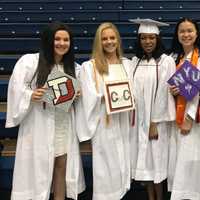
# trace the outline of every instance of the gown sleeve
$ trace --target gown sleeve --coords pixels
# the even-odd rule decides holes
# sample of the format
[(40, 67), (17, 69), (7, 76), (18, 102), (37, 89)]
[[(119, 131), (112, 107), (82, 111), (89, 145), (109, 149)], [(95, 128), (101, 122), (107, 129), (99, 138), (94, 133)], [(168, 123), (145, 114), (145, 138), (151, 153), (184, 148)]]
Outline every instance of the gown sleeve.
[(197, 94), (191, 101), (187, 103), (186, 110), (186, 114), (188, 115), (194, 120), (196, 119), (196, 115), (199, 103), (199, 93), (197, 93)]
[(166, 56), (162, 62), (160, 68), (159, 78), (158, 85), (157, 93), (153, 106), (153, 110), (151, 118), (152, 123), (153, 122), (158, 122), (171, 121), (175, 120), (175, 102), (174, 98), (171, 94), (169, 90), (169, 86), (167, 82), (168, 79), (173, 75), (176, 70), (176, 66), (174, 61), (172, 57), (168, 56)]
[(94, 77), (93, 65), (91, 61), (88, 61), (83, 63), (80, 71), (80, 79), (81, 89), (82, 95), (79, 104), (79, 109), (81, 104), (82, 108), (82, 114), (81, 112), (82, 118), (82, 122), (78, 122), (82, 124), (85, 123), (84, 130), (79, 129), (78, 134), (77, 132), (80, 141), (83, 141), (91, 139), (95, 133), (99, 122), (100, 121), (101, 101), (103, 95), (102, 93), (98, 93), (96, 89)]
[(7, 109), (6, 126), (7, 128), (12, 127), (14, 127), (20, 124), (29, 112), (31, 108), (31, 96), (33, 91), (30, 87), (30, 83), (32, 79), (36, 67), (34, 65), (36, 65), (37, 67), (37, 61), (34, 60), (34, 56), (32, 54), (29, 54), (22, 56), (17, 62), (15, 66), (9, 82), (8, 88), (7, 99)]

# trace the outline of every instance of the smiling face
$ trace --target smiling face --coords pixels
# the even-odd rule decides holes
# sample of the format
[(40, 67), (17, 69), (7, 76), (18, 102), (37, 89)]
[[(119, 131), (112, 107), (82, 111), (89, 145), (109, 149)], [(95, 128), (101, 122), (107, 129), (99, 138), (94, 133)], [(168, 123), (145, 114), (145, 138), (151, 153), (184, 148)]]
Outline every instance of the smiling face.
[(106, 28), (108, 29), (104, 29), (102, 32), (101, 37), (102, 46), (105, 53), (106, 54), (116, 54), (116, 52), (118, 45), (118, 41), (117, 36), (113, 29), (111, 28)]
[(189, 48), (193, 48), (195, 42), (197, 37), (197, 31), (193, 23), (192, 23), (188, 21), (185, 21), (181, 23), (180, 24), (178, 28), (178, 39), (179, 41), (182, 45), (184, 49)]
[(54, 51), (55, 59), (58, 63), (62, 59), (63, 55), (67, 53), (69, 51), (70, 45), (70, 37), (68, 32), (64, 30), (60, 30), (56, 32), (54, 38)]
[(156, 34), (150, 33), (141, 33), (140, 38), (140, 43), (142, 48), (147, 55), (151, 55), (154, 50), (155, 50), (157, 43), (157, 39)]

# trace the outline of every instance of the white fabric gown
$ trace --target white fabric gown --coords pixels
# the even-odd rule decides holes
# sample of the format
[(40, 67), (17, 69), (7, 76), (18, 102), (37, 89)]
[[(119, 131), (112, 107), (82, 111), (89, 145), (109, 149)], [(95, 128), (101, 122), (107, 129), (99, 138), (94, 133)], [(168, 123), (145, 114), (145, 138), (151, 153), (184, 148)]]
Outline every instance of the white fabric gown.
[[(98, 93), (95, 86), (94, 71), (92, 61), (87, 61), (82, 64), (80, 75), (82, 90), (82, 103), (81, 103), (83, 110), (80, 117), (81, 122), (78, 134), (80, 141), (91, 140), (92, 145), (93, 167), (93, 200), (117, 200), (121, 199), (130, 187), (130, 173), (129, 140), (129, 119), (128, 112), (119, 113), (110, 115), (110, 121), (107, 126), (105, 119), (106, 113), (105, 101), (102, 101), (103, 94), (103, 81), (96, 69), (99, 91)], [(128, 72), (131, 65), (131, 61), (123, 57), (122, 61), (125, 71)], [(113, 77), (119, 80), (125, 77)]]
[[(185, 199), (196, 200), (200, 200), (200, 123), (196, 123), (195, 120), (191, 129), (188, 135), (182, 135), (179, 128), (173, 122), (172, 128), (172, 132), (170, 140), (170, 153), (168, 181), (168, 188), (171, 192), (171, 200), (180, 200)], [(191, 101), (187, 103), (186, 108), (185, 115), (189, 114), (194, 120), (196, 115), (199, 99), (199, 93)], [(200, 70), (200, 59), (197, 66)]]
[[(158, 63), (158, 84), (157, 93), (155, 96), (156, 90), (156, 61), (152, 57), (149, 61), (145, 60), (140, 61), (136, 71), (135, 70), (136, 66), (139, 60), (137, 57), (133, 57), (133, 67), (131, 72), (133, 83), (133, 92), (135, 99), (136, 106), (135, 115), (135, 124), (132, 128), (131, 133), (131, 168), (132, 178), (136, 180), (145, 181), (154, 181), (154, 183), (159, 183), (167, 178), (168, 157), (169, 135), (169, 130), (168, 128), (171, 121), (175, 120), (175, 106), (173, 96), (170, 94), (168, 86), (167, 81), (175, 70), (175, 63), (173, 59), (167, 55), (163, 54), (160, 59)], [(158, 140), (149, 140), (149, 134), (150, 122), (156, 122), (158, 131)], [(134, 70), (135, 71), (134, 78), (133, 77)]]
[[(52, 180), (54, 161), (54, 148), (55, 126), (55, 108), (46, 105), (46, 109), (43, 109), (42, 103), (35, 103), (31, 102), (31, 96), (33, 92), (29, 85), (31, 81), (38, 64), (39, 54), (26, 54), (20, 58), (16, 64), (9, 83), (8, 91), (7, 114), (6, 127), (8, 128), (20, 125), (17, 142), (16, 154), (13, 178), (13, 183), (11, 199), (14, 200), (48, 200), (50, 192)], [(73, 129), (70, 136), (69, 134), (67, 157), (67, 172), (66, 176), (67, 192), (67, 196), (76, 200), (79, 192), (83, 191), (85, 187), (83, 176), (82, 164), (81, 163), (78, 140), (74, 130), (75, 124), (73, 124)], [(73, 123), (75, 123), (73, 107), (70, 114)], [(34, 90), (35, 86), (35, 79), (31, 86)]]

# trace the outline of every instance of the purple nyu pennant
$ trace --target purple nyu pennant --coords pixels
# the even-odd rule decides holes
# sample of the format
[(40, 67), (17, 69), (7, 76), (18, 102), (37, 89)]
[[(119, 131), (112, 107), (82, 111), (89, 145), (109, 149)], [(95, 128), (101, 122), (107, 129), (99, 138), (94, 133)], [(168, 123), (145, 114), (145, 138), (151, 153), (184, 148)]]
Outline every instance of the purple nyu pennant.
[(195, 95), (200, 91), (200, 70), (199, 70), (193, 65), (188, 61), (185, 61), (180, 67), (172, 76), (167, 82), (171, 85), (176, 85), (180, 90), (180, 94), (185, 97), (188, 101), (192, 100)]

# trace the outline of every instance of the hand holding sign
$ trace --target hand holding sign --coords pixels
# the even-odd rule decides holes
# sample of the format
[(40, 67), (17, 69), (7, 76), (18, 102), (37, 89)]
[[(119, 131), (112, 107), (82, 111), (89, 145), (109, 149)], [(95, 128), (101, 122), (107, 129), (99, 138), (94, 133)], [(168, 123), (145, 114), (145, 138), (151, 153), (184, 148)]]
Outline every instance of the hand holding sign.
[(172, 76), (167, 82), (171, 85), (174, 85), (179, 88), (180, 92), (181, 95), (185, 97), (188, 101), (192, 100), (194, 96), (198, 95), (197, 94), (200, 90), (200, 71), (188, 61), (185, 61), (180, 67)]
[(33, 92), (31, 96), (31, 100), (35, 102), (39, 102), (42, 101), (44, 93), (45, 93), (46, 89), (47, 88), (42, 88), (44, 87), (40, 88), (36, 88)]

